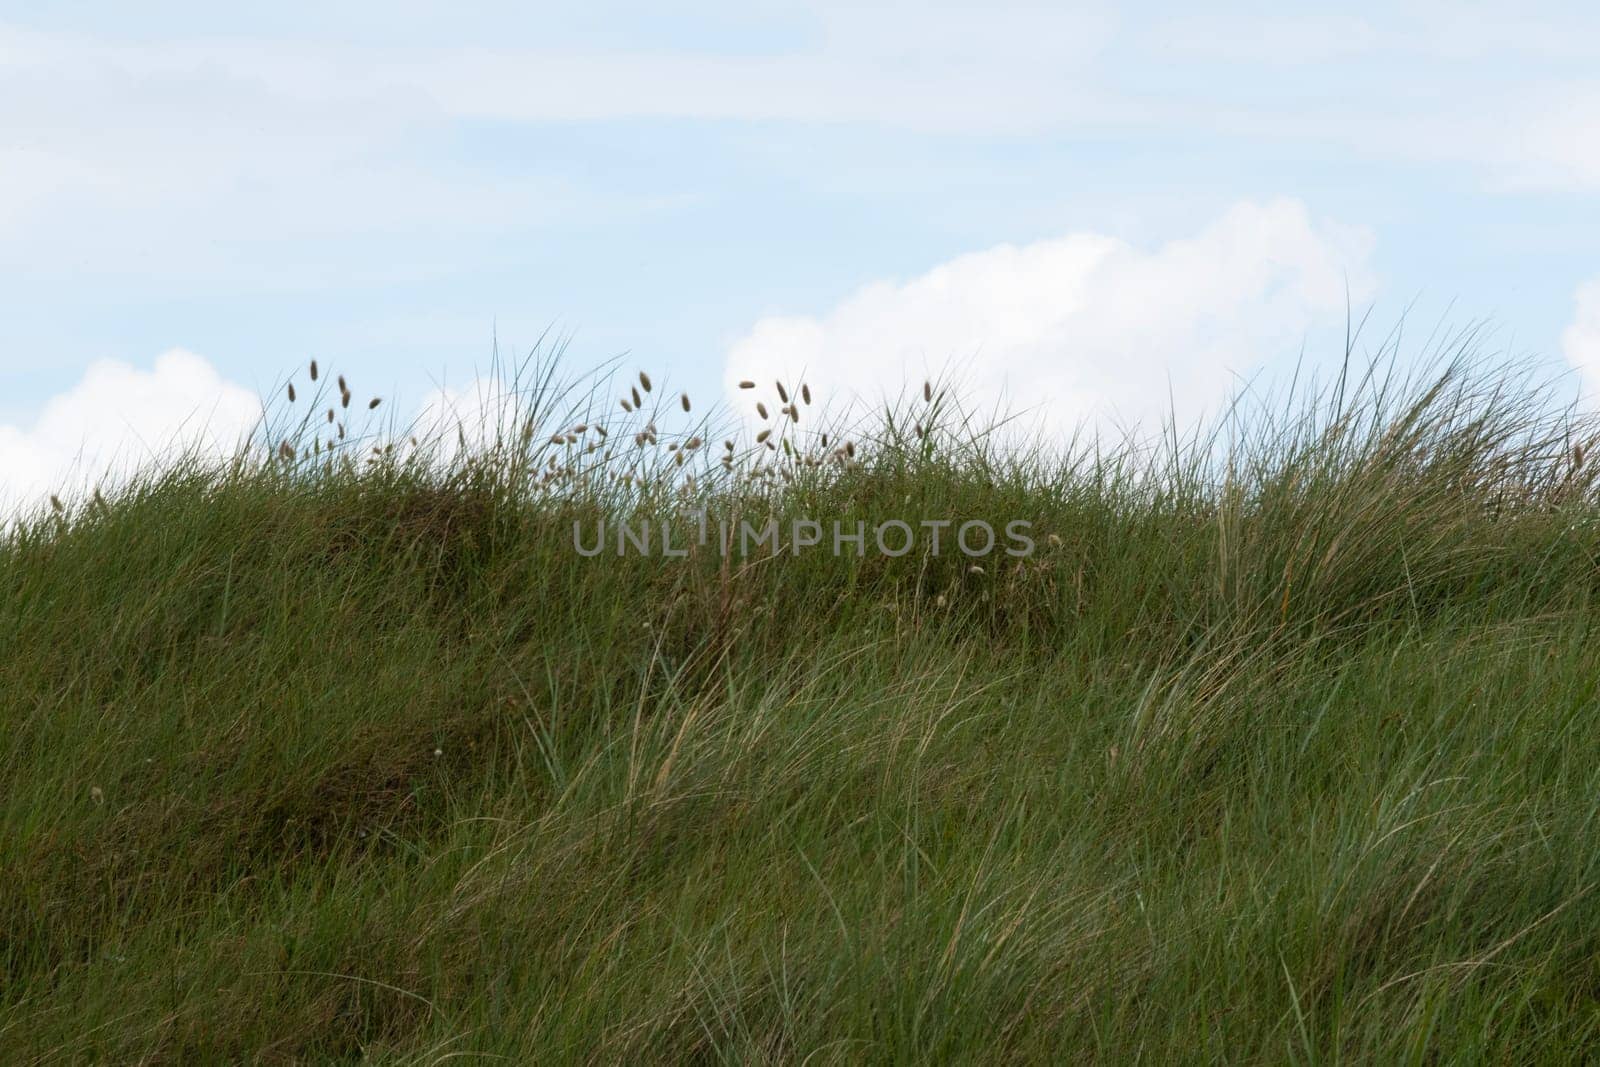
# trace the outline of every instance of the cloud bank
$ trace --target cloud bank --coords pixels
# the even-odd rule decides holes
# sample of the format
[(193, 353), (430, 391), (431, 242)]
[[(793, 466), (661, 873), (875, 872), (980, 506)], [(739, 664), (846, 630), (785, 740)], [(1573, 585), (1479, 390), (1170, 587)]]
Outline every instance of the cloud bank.
[(148, 371), (123, 362), (107, 360), (93, 363), (76, 385), (46, 402), (30, 425), (0, 425), (0, 515), (37, 506), (52, 493), (69, 496), (122, 475), (143, 462), (186, 448), (216, 456), (229, 455), (260, 418), (261, 404), (257, 393), (224, 379), (208, 361), (191, 352), (175, 348), (158, 356)]
[(1367, 230), (1314, 219), (1298, 200), (1280, 199), (1265, 203), (1241, 202), (1195, 235), (1146, 251), (1105, 235), (1081, 233), (1019, 246), (1008, 244), (958, 257), (906, 282), (872, 282), (824, 315), (764, 317), (728, 349), (723, 380), (734, 401), (739, 378), (805, 380), (831, 398), (854, 394), (869, 401), (948, 370), (964, 396), (987, 406), (1004, 400), (1014, 410), (1034, 409), (1051, 431), (1069, 431), (1079, 425), (1149, 425), (1172, 409), (1185, 422), (1226, 399), (1239, 376), (1271, 357), (1295, 353), (1310, 329), (1342, 321), (1348, 305), (1368, 300), (1376, 286), (1368, 263), (1373, 241)]

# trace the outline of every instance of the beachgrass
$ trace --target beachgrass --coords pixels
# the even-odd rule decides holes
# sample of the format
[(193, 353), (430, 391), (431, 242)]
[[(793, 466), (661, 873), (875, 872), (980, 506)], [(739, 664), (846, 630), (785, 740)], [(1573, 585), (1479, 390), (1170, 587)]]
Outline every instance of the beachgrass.
[[(1412, 372), (1384, 353), (1273, 399), (1248, 399), (1195, 433), (1048, 443), (978, 424), (939, 382), (917, 382), (881, 409), (831, 421), (806, 381), (750, 382), (732, 414), (619, 364), (569, 381), (554, 353), (535, 355), (461, 427), (415, 441), (342, 378), (302, 369), (236, 460), (172, 459), (91, 497), (63, 496), (11, 527), (0, 546), (0, 1062), (471, 1062), (1592, 1062), (1600, 1053), (1600, 525), (1590, 461), (1596, 430), (1532, 376), (1474, 357), (1468, 336)], [(714, 523), (819, 521), (821, 546), (740, 554), (688, 537), (686, 555), (575, 551), (602, 523), (693, 525), (701, 510)], [(921, 522), (1030, 522), (1032, 554), (967, 556), (946, 539), (934, 556)], [(870, 531), (896, 518), (919, 535), (913, 552), (880, 553)], [(867, 528), (864, 550), (831, 551), (832, 522)]]

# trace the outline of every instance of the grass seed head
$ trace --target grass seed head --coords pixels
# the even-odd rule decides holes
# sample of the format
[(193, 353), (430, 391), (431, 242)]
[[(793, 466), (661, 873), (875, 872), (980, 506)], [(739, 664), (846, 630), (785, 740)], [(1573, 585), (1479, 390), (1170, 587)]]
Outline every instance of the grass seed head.
[(652, 383), (650, 377), (643, 371), (639, 371), (639, 382), (646, 393), (650, 392), (652, 388)]
[(375, 397), (370, 400), (368, 407), (369, 410), (376, 409), (382, 403), (380, 398)]
[(688, 397), (686, 393), (681, 394), (680, 400), (683, 411), (687, 412), (691, 411), (691, 402), (689, 397)]
[(317, 360), (311, 359), (309, 366), (310, 379), (313, 381), (318, 381), (319, 371)]
[(925, 380), (923, 390), (924, 400), (931, 403), (933, 395), (931, 385), (931, 381)]
[(802, 383), (801, 392), (802, 400), (806, 405), (810, 405), (812, 402), (811, 394), (808, 384)]
[(783, 383), (780, 381), (776, 383), (776, 388), (781, 401), (786, 404), (789, 402), (789, 397)]
[(760, 417), (764, 420), (769, 419), (769, 413), (763, 402), (758, 402), (756, 406), (757, 411)]
[(291, 403), (295, 402), (296, 396), (296, 392), (292, 382), (287, 385), (287, 395), (288, 399)]
[(753, 380), (745, 379), (738, 382), (738, 387), (743, 390), (755, 389), (756, 384)]
[(642, 398), (637, 387), (630, 387), (633, 406), (636, 408), (642, 408)]

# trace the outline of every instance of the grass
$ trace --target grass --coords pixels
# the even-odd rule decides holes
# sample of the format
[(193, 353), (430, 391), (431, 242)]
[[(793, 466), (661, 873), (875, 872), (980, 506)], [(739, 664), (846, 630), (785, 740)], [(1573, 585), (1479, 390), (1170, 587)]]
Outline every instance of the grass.
[[(534, 358), (456, 434), (411, 442), (324, 373), (274, 410), (235, 462), (172, 461), (90, 501), (67, 501), (17, 522), (0, 545), (0, 804), (0, 1061), (113, 1062), (996, 1062), (1591, 1062), (1600, 1052), (1600, 569), (1600, 516), (1585, 454), (1596, 432), (1528, 375), (1485, 369), (1466, 337), (1414, 377), (1384, 358), (1182, 438), (1048, 447), (988, 433), (933, 383), (861, 420), (828, 422), (799, 381), (739, 394), (770, 408), (764, 424), (732, 433), (658, 380), (561, 378), (557, 358)], [(578, 557), (571, 524), (673, 517), (697, 506), (724, 518), (1031, 520), (1038, 550), (1027, 559), (845, 553)]]

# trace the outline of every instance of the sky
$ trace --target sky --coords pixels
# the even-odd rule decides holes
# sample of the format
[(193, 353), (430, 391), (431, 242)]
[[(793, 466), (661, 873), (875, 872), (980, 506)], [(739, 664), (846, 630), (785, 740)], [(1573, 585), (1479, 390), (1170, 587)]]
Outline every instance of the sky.
[(831, 394), (872, 397), (935, 372), (1064, 425), (1203, 416), (1237, 388), (1297, 359), (1337, 363), (1350, 312), (1378, 326), (1488, 323), (1492, 353), (1548, 361), (1580, 396), (1600, 387), (1600, 10), (1585, 4), (1407, 3), (1321, 5), (904, 3), (457, 4), (361, 0), (255, 5), (0, 1), (0, 502), (29, 500), (191, 437), (223, 450), (260, 414), (260, 400), (314, 357), (402, 413), (428, 411), (488, 373), (492, 352), (525, 353), (544, 335), (566, 338), (572, 363), (637, 367), (698, 397), (726, 399), (738, 378), (804, 375)]

